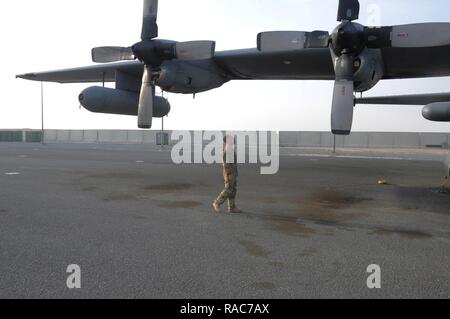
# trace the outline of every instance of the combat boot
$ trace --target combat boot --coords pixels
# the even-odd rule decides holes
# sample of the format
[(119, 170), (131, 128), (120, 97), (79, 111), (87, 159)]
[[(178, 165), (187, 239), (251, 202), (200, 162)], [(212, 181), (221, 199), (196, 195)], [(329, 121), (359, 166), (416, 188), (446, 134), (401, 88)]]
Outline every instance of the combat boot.
[(213, 208), (216, 213), (220, 213), (221, 212), (219, 203), (216, 201), (214, 201), (212, 205)]
[(242, 210), (236, 207), (232, 208), (231, 208), (227, 211), (231, 214), (237, 214), (242, 213)]

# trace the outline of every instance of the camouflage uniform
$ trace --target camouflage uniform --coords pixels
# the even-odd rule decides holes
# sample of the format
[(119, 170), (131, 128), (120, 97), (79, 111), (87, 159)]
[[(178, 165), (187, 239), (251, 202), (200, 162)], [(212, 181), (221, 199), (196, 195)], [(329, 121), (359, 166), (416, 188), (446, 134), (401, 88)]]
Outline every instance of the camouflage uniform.
[(223, 174), (225, 183), (225, 187), (215, 202), (220, 206), (226, 202), (224, 201), (228, 201), (228, 208), (230, 211), (236, 209), (235, 203), (237, 192), (237, 182), (238, 172), (237, 155), (235, 152), (234, 157), (234, 163), (227, 163), (227, 151), (225, 147), (223, 158)]
[(445, 176), (442, 183), (441, 187), (441, 191), (445, 193), (449, 191), (450, 191), (450, 186), (449, 177), (447, 176)]

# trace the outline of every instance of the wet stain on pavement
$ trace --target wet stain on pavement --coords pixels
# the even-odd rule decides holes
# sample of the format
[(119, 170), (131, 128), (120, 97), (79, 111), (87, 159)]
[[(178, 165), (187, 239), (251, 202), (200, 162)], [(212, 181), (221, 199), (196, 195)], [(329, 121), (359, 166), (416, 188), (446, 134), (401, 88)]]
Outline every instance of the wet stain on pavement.
[(372, 200), (368, 198), (361, 198), (355, 197), (351, 195), (335, 191), (323, 191), (321, 192), (314, 193), (309, 196), (309, 201), (320, 205), (325, 208), (333, 209), (337, 210), (339, 209), (343, 209), (362, 203), (362, 202)]
[[(310, 227), (300, 222), (307, 221), (315, 224), (330, 225), (338, 225), (367, 216), (367, 214), (356, 211), (352, 208), (374, 199), (353, 196), (342, 192), (329, 190), (325, 191), (315, 192), (299, 198), (287, 198), (265, 197), (260, 199), (262, 202), (271, 204), (288, 202), (295, 207), (282, 215), (268, 211), (266, 216), (259, 215), (259, 218), (264, 218), (270, 221), (271, 228), (280, 233), (291, 236), (307, 238), (318, 233), (316, 229)], [(326, 235), (333, 236), (334, 232), (329, 231)]]
[(238, 243), (243, 247), (244, 247), (248, 255), (252, 256), (253, 257), (267, 257), (272, 253), (255, 243), (251, 241), (246, 240), (242, 240)]
[(151, 185), (144, 187), (144, 190), (153, 192), (162, 193), (174, 193), (179, 192), (186, 191), (192, 188), (192, 184), (181, 183), (179, 184), (169, 184)]
[(372, 235), (387, 236), (392, 236), (396, 235), (406, 239), (416, 240), (423, 239), (431, 239), (433, 236), (430, 234), (421, 231), (415, 230), (409, 230), (391, 229), (387, 229), (379, 228), (371, 232)]
[(404, 209), (410, 209), (418, 211), (427, 211), (434, 212), (440, 214), (449, 215), (450, 195), (444, 193), (440, 193), (441, 188), (437, 188), (415, 187), (399, 187), (395, 189), (394, 194), (397, 200), (400, 207)]
[(289, 221), (275, 220), (271, 222), (271, 224), (272, 228), (276, 231), (283, 234), (291, 236), (302, 237), (309, 237), (317, 232), (312, 228), (310, 228), (302, 224), (295, 222)]
[(194, 208), (202, 206), (202, 203), (193, 201), (176, 201), (172, 202), (167, 202), (159, 205), (159, 207), (169, 209), (185, 209)]
[(312, 194), (304, 198), (296, 199), (291, 202), (297, 206), (296, 213), (297, 217), (306, 220), (327, 224), (337, 224), (346, 222), (366, 216), (365, 213), (345, 211), (355, 206), (363, 204), (365, 202), (373, 200), (369, 198), (361, 198), (340, 192), (334, 191), (320, 191)]
[(308, 209), (302, 208), (299, 209), (297, 216), (302, 219), (314, 222), (326, 224), (326, 225), (333, 224), (339, 224), (354, 220), (366, 216), (366, 214), (362, 213), (358, 213), (342, 212), (331, 210), (326, 210), (318, 208), (310, 208)]
[(267, 211), (263, 214), (258, 213), (253, 213), (245, 212), (244, 216), (261, 219), (267, 221), (267, 224), (274, 230), (280, 233), (291, 236), (302, 237), (308, 237), (316, 233), (316, 230), (305, 225), (297, 222), (298, 218), (297, 216), (292, 216), (284, 214), (283, 215), (274, 213), (271, 211)]

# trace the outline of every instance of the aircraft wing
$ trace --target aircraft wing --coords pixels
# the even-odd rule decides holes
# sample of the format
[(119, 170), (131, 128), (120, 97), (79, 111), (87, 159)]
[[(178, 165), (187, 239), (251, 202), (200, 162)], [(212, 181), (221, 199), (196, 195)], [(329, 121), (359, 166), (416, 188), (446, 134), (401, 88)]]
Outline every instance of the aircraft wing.
[(143, 69), (142, 63), (135, 61), (128, 62), (121, 62), (104, 64), (100, 64), (84, 67), (44, 72), (21, 74), (16, 77), (28, 80), (48, 82), (67, 83), (79, 83), (102, 82), (103, 80), (106, 82), (115, 82), (116, 71), (123, 71), (124, 73), (131, 74), (142, 77)]
[[(329, 51), (321, 49), (306, 50), (294, 52), (276, 53), (262, 53), (255, 49), (238, 50), (217, 52), (213, 59), (217, 64), (221, 68), (227, 73), (230, 79), (280, 79), (287, 80), (291, 79), (306, 80), (334, 80), (334, 72)], [(102, 82), (103, 78), (107, 82), (114, 82), (116, 71), (121, 71), (130, 75), (134, 75), (138, 78), (142, 78), (143, 68), (143, 63), (136, 61), (130, 62), (123, 62), (100, 64), (84, 67), (44, 72), (22, 74), (17, 76), (19, 78), (37, 81), (64, 83), (77, 83)]]
[(414, 48), (392, 48), (382, 49), (382, 53), (385, 65), (385, 74), (383, 79), (394, 79), (417, 78), (435, 77), (446, 76), (450, 76), (450, 46), (442, 46), (438, 47)]
[[(290, 79), (309, 80), (335, 80), (335, 74), (329, 49), (312, 49), (284, 52), (270, 52), (262, 53), (255, 49), (218, 52), (214, 59), (219, 65), (236, 79), (275, 79), (286, 80)], [(417, 48), (389, 48), (381, 50), (385, 67), (385, 73), (382, 79), (399, 79), (450, 76), (450, 46), (443, 46), (439, 47)]]
[[(267, 80), (335, 80), (335, 75), (329, 49), (314, 49), (280, 52), (261, 52), (256, 49), (244, 49), (218, 52), (213, 58), (217, 65), (225, 71), (231, 80), (242, 79)], [(417, 78), (444, 76), (450, 76), (450, 46), (429, 48), (397, 48), (381, 49), (385, 66), (385, 74), (383, 79), (394, 79)], [(143, 64), (137, 61), (123, 62), (101, 64), (78, 68), (36, 73), (29, 73), (16, 76), (28, 80), (64, 83), (81, 83), (106, 81), (111, 82), (115, 81), (116, 70), (141, 78), (143, 71)]]

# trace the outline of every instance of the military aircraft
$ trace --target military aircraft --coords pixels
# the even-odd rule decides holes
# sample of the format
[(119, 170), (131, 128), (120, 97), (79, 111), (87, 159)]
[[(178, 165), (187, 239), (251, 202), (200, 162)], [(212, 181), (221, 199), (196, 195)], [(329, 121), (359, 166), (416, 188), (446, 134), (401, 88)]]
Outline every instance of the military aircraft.
[[(338, 25), (331, 34), (326, 31), (303, 32), (299, 31), (285, 31), (263, 32), (257, 36), (257, 48), (215, 52), (215, 41), (179, 42), (159, 39), (157, 20), (158, 0), (144, 0), (144, 9), (141, 41), (130, 47), (99, 47), (92, 50), (93, 61), (101, 64), (79, 68), (17, 75), (23, 79), (64, 83), (115, 82), (115, 89), (96, 86), (88, 88), (79, 95), (80, 104), (92, 112), (138, 116), (138, 128), (148, 129), (152, 127), (152, 118), (166, 116), (170, 111), (170, 105), (164, 98), (155, 95), (155, 86), (172, 93), (193, 94), (218, 88), (230, 80), (326, 80), (335, 81), (332, 104), (331, 129), (334, 134), (347, 135), (351, 132), (355, 102), (354, 93), (371, 90), (380, 80), (450, 76), (450, 23), (431, 23), (378, 27), (367, 27), (355, 22), (359, 17), (360, 5), (358, 0), (340, 0), (338, 10)], [(450, 112), (450, 102), (444, 108)]]

